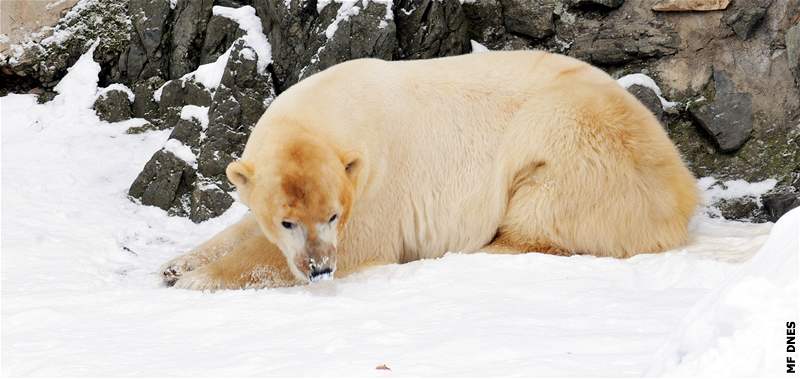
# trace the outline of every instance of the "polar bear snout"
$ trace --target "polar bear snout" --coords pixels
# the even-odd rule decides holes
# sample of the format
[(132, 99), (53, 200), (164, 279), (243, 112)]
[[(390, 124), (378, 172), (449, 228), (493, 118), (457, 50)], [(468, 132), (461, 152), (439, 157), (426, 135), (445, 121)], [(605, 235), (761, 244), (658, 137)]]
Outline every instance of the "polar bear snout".
[(336, 247), (331, 244), (312, 243), (307, 245), (304, 252), (297, 257), (294, 262), (296, 267), (305, 278), (312, 282), (328, 279), (331, 279), (336, 269)]

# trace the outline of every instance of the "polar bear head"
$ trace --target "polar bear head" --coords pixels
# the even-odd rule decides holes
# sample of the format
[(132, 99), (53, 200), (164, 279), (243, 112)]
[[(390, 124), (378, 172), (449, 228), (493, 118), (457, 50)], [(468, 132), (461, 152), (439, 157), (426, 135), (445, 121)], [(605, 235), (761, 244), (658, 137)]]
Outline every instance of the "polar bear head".
[(257, 161), (245, 159), (231, 163), (225, 172), (239, 192), (241, 201), (250, 207), (266, 237), (280, 249), (286, 258), (290, 269), (297, 279), (305, 282), (331, 278), (336, 268), (337, 244), (348, 220), (352, 208), (357, 175), (361, 165), (359, 153), (338, 151), (335, 147), (317, 137), (307, 135), (293, 138), (289, 141), (264, 148)]

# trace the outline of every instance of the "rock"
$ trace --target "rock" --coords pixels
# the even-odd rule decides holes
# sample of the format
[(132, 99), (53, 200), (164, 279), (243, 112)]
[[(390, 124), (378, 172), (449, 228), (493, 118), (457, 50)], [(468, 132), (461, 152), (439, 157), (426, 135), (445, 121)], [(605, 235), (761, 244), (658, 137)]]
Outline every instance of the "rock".
[(730, 0), (662, 0), (653, 6), (651, 10), (658, 11), (709, 11), (726, 9), (730, 2)]
[(242, 36), (244, 32), (239, 28), (238, 23), (229, 18), (221, 16), (212, 16), (209, 21), (203, 45), (200, 51), (200, 60), (199, 64), (205, 64), (213, 62), (227, 50), (235, 40)]
[(168, 82), (162, 87), (160, 98), (158, 104), (158, 119), (165, 127), (169, 127), (173, 125), (179, 120), (181, 109), (186, 105), (210, 106), (212, 97), (210, 92), (201, 84), (188, 79), (175, 79)]
[(798, 23), (786, 31), (785, 40), (787, 55), (790, 69), (794, 75), (796, 84), (800, 87), (800, 23)]
[(156, 76), (164, 78), (169, 78), (167, 57), (169, 53), (164, 51), (167, 47), (169, 26), (168, 22), (172, 12), (168, 1), (160, 0), (130, 0), (130, 6), (131, 21), (135, 29), (131, 33), (131, 42), (125, 54), (121, 57), (119, 65), (124, 77), (130, 82), (134, 82)]
[(663, 109), (660, 98), (658, 96), (653, 90), (647, 87), (639, 85), (632, 85), (626, 89), (632, 94), (654, 114), (657, 119), (661, 120), (663, 115)]
[(599, 7), (608, 9), (612, 9), (619, 8), (624, 2), (624, 0), (566, 0), (567, 5), (571, 7)]
[(144, 133), (149, 131), (158, 130), (158, 127), (151, 123), (146, 121), (147, 122), (142, 123), (141, 125), (128, 128), (125, 132), (127, 134), (139, 134)]
[(213, 0), (179, 0), (174, 11), (174, 20), (171, 24), (172, 28), (170, 35), (171, 41), (169, 52), (169, 78), (178, 78), (189, 72), (194, 71), (199, 65), (206, 28), (212, 13)]
[(190, 147), (194, 154), (198, 154), (200, 147), (203, 128), (197, 121), (180, 119), (176, 123), (168, 139), (175, 139)]
[(762, 199), (763, 205), (767, 220), (771, 222), (775, 222), (782, 216), (791, 210), (800, 206), (800, 192), (780, 192), (763, 195)]
[(502, 0), (504, 24), (507, 31), (524, 35), (533, 39), (538, 40), (551, 36), (555, 31), (554, 20), (555, 0)]
[[(328, 3), (323, 9), (317, 9), (317, 2), (297, 0), (254, 0), (254, 6), (262, 22), (263, 29), (271, 44), (273, 60), (273, 79), (278, 90), (281, 92), (301, 79), (333, 65), (347, 60), (365, 57), (391, 59), (396, 49), (398, 39), (395, 33), (395, 22), (391, 19), (392, 10), (387, 8), (387, 4), (380, 2), (350, 2), (346, 3), (334, 2)], [(351, 7), (346, 19), (337, 18), (340, 8), (347, 12), (347, 7)], [(354, 8), (359, 8), (356, 14)], [(395, 18), (399, 17), (395, 11)]]
[(126, 120), (131, 118), (131, 103), (128, 94), (121, 90), (109, 90), (100, 95), (96, 100), (93, 107), (100, 119), (109, 122), (116, 122)]
[(741, 197), (743, 198), (724, 199), (715, 204), (719, 210), (722, 217), (729, 220), (745, 221), (750, 222), (764, 222), (765, 218), (756, 199), (751, 197)]
[(459, 2), (455, 0), (398, 0), (396, 4), (395, 20), (397, 27), (398, 49), (397, 54), (400, 59), (422, 59), (462, 54), (471, 51), (467, 29), (467, 21)]
[[(175, 139), (190, 148), (197, 158), (195, 167), (179, 159), (163, 149), (152, 157), (132, 186), (129, 195), (147, 205), (155, 205), (173, 214), (188, 215), (193, 222), (200, 222), (219, 215), (231, 205), (233, 200), (226, 192), (234, 189), (225, 176), (226, 166), (240, 155), (252, 128), (275, 96), (271, 77), (268, 72), (262, 73), (258, 71), (256, 53), (240, 38), (233, 45), (219, 86), (213, 94), (213, 102), (208, 91), (198, 83), (188, 80), (172, 80), (162, 87), (160, 102), (161, 116), (175, 126), (168, 139)], [(209, 107), (209, 122), (206, 129), (195, 120), (184, 120), (179, 117), (181, 108), (188, 104)]]
[(134, 83), (132, 87), (135, 97), (132, 106), (133, 115), (136, 117), (152, 120), (159, 118), (158, 109), (159, 111), (159, 105), (153, 97), (154, 92), (164, 84), (164, 80), (157, 76), (155, 76), (145, 80)]
[(233, 203), (234, 199), (226, 192), (215, 185), (211, 184), (197, 186), (191, 193), (191, 205), (189, 217), (193, 222), (198, 223), (218, 216), (225, 212)]
[(768, 8), (773, 0), (754, 0), (742, 5), (737, 2), (732, 8), (726, 11), (725, 23), (732, 28), (738, 37), (744, 40), (749, 38), (766, 14)]
[(753, 128), (753, 120), (751, 94), (733, 92), (733, 85), (725, 74), (719, 71), (714, 72), (715, 93), (714, 98), (707, 102), (698, 103), (690, 107), (690, 113), (714, 141), (722, 153), (731, 153), (742, 147), (749, 137)]
[(502, 6), (499, 0), (483, 0), (485, 1), (466, 2), (461, 5), (467, 20), (467, 27), (468, 37), (473, 40), (477, 41), (491, 49), (500, 49), (504, 38), (505, 30), (503, 22)]
[(232, 47), (231, 58), (227, 64), (219, 87), (215, 93), (209, 112), (209, 124), (198, 155), (198, 171), (204, 178), (211, 180), (226, 190), (232, 189), (225, 175), (226, 166), (240, 155), (251, 130), (275, 95), (270, 77), (259, 74), (253, 56), (242, 52), (248, 48), (240, 41)]
[(186, 216), (189, 212), (188, 201), (188, 195), (191, 183), (195, 182), (196, 174), (190, 165), (170, 152), (163, 149), (155, 153), (145, 166), (143, 170), (137, 177), (131, 186), (128, 193), (131, 198), (139, 200), (144, 205), (153, 205), (168, 211), (172, 214)]
[(679, 39), (674, 32), (666, 31), (648, 24), (630, 23), (622, 26), (604, 27), (599, 30), (591, 30), (578, 35), (573, 43), (570, 55), (600, 65), (617, 65), (645, 59), (656, 58), (673, 54), (679, 50)]
[[(127, 48), (131, 27), (129, 22), (128, 1), (96, 0), (84, 2), (75, 7), (62, 18), (57, 23), (50, 31), (45, 30), (31, 35), (31, 40), (0, 53), (0, 95), (13, 91), (23, 92), (36, 87), (52, 88), (86, 50), (87, 46), (99, 39), (99, 44), (94, 53), (94, 60), (101, 64), (100, 82), (106, 84), (120, 79), (117, 63), (120, 56)], [(60, 3), (47, 4), (48, 9), (44, 14), (64, 5)], [(2, 13), (5, 19), (6, 5), (13, 6), (4, 1)], [(6, 25), (3, 25), (3, 34), (7, 32)], [(12, 10), (7, 16), (14, 17)], [(51, 38), (42, 38), (51, 34)]]

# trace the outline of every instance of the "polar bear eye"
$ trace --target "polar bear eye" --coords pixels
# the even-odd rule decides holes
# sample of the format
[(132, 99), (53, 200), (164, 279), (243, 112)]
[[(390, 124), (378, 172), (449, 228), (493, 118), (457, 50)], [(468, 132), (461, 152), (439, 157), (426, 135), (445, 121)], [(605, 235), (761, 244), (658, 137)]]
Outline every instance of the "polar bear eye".
[(333, 214), (329, 220), (329, 223), (332, 223), (338, 219), (338, 214), (334, 214), (334, 216)]
[(295, 224), (291, 222), (287, 221), (282, 221), (281, 224), (284, 228), (290, 230), (294, 228), (295, 226)]

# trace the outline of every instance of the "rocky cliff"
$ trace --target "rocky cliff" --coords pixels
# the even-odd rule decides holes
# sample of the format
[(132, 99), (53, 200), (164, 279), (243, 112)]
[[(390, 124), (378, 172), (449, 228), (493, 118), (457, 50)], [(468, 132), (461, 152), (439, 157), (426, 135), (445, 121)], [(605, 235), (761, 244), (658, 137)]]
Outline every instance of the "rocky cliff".
[(109, 123), (137, 117), (141, 125), (128, 130), (133, 134), (152, 129), (172, 130), (162, 150), (156, 152), (130, 187), (130, 198), (200, 222), (223, 213), (233, 201), (223, 170), (240, 153), (252, 127), (276, 95), (309, 75), (346, 60), (367, 57), (395, 60), (432, 58), (484, 50), (541, 49), (577, 57), (602, 68), (620, 81), (658, 116), (698, 177), (715, 177), (701, 182), (725, 191), (740, 181), (764, 182), (769, 191), (760, 196), (721, 196), (712, 211), (726, 218), (756, 221), (772, 221), (800, 202), (800, 0), (290, 0), (81, 0), (50, 28), (0, 51), (0, 93), (34, 91), (42, 102), (52, 98), (52, 87), (93, 40), (100, 41), (94, 57), (102, 66), (100, 91), (94, 108)]

